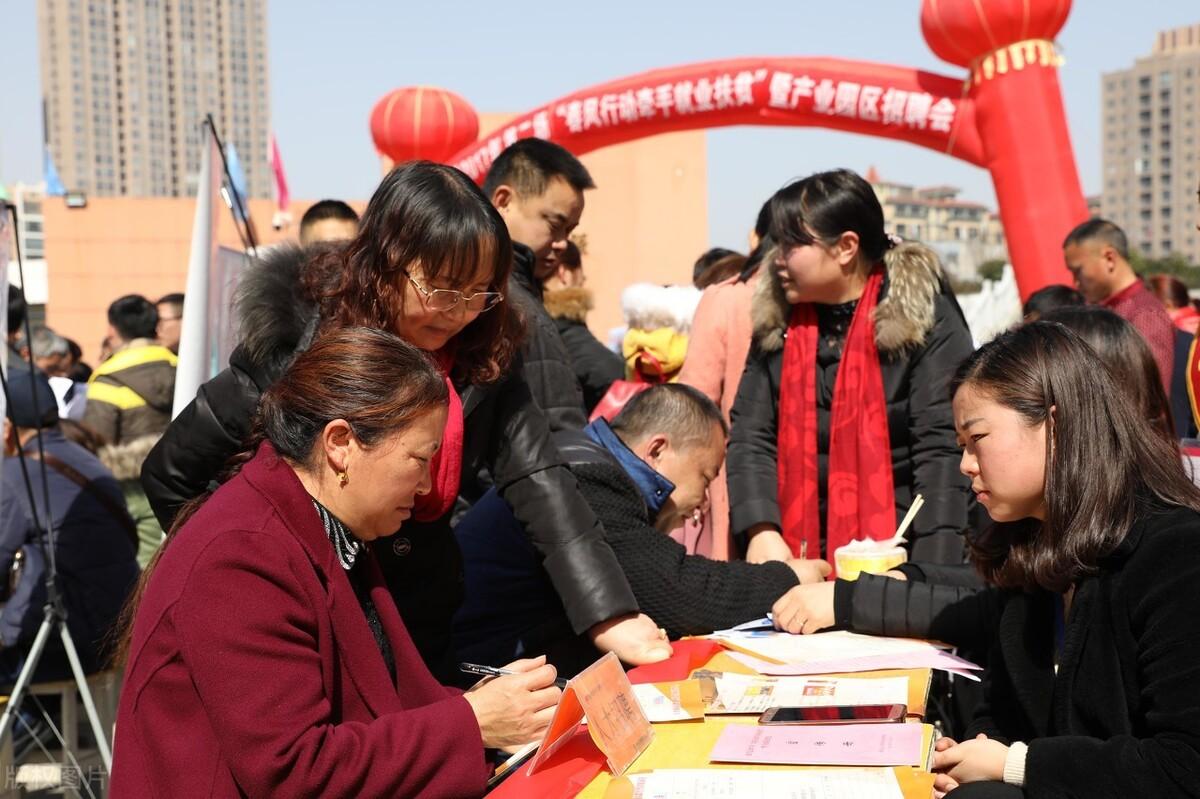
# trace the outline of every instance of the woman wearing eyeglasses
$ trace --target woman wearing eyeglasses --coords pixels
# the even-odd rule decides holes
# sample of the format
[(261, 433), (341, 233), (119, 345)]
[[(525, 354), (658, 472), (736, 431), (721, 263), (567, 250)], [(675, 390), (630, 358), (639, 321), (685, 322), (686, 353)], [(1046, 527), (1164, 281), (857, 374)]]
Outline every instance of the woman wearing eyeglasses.
[(502, 218), (470, 179), (457, 169), (418, 160), (395, 168), (380, 184), (363, 215), (357, 237), (340, 246), (318, 250), (280, 249), (262, 258), (241, 277), (238, 306), (241, 343), (226, 370), (201, 388), (195, 400), (177, 417), (147, 460), (141, 476), (156, 513), (166, 529), (182, 504), (203, 491), (228, 458), (239, 451), (262, 392), (275, 381), (299, 351), (329, 329), (358, 326), (389, 330), (432, 355), (445, 374), (450, 394), (450, 412), (441, 448), (432, 467), (433, 489), (420, 500), (406, 529), (375, 548), (390, 588), (415, 643), (436, 676), (450, 678), (449, 622), (462, 597), (461, 559), (451, 531), (451, 512), (463, 478), (486, 470), (523, 523), (540, 554), (577, 633), (590, 632), (595, 645), (633, 663), (659, 659), (670, 652), (653, 622), (637, 613), (637, 605), (600, 526), (550, 440), (547, 425), (515, 363), (524, 333), (524, 320), (503, 294), (512, 268), (512, 243)]

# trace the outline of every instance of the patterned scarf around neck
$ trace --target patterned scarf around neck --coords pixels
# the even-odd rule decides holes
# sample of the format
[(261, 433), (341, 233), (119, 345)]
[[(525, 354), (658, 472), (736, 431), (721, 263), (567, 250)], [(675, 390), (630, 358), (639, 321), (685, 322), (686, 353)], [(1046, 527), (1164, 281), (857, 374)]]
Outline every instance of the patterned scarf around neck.
[(312, 501), (321, 520), (327, 536), (332, 544), (338, 557), (339, 562), (343, 569), (348, 571), (353, 568), (356, 559), (364, 546), (337, 517), (313, 497)]
[[(879, 356), (875, 341), (875, 312), (883, 279), (883, 266), (877, 266), (870, 274), (846, 336), (844, 349), (837, 373), (831, 408), (825, 556), (832, 565), (834, 550), (856, 538), (887, 539), (895, 530), (895, 499), (886, 406)], [(778, 414), (778, 498), (782, 516), (783, 536), (795, 557), (800, 557), (803, 541), (809, 558), (821, 556), (818, 475), (816, 365), (818, 342), (817, 316), (811, 303), (799, 303), (792, 309), (784, 351)]]

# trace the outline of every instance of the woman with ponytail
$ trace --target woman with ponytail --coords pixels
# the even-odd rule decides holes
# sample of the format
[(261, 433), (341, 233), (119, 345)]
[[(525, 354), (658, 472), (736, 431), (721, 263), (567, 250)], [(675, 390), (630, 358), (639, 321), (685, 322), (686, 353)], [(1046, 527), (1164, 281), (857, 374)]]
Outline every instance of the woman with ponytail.
[[(920, 244), (891, 241), (884, 230), (883, 212), (870, 184), (849, 170), (813, 174), (778, 191), (770, 202), (770, 234), (779, 249), (757, 287), (752, 306), (754, 341), (734, 405), (728, 469), (732, 532), (744, 537), (749, 561), (802, 557), (832, 560), (836, 548), (857, 538), (888, 539), (918, 493), (927, 501), (908, 533), (912, 558), (939, 563), (962, 562), (965, 551), (960, 533), (967, 527), (968, 483), (958, 471), (958, 454), (947, 387), (955, 366), (973, 350), (963, 315), (944, 280), (936, 254)], [(814, 562), (813, 580), (829, 568)]]
[(431, 464), (442, 445), (450, 395), (443, 377), (431, 359), (393, 334), (366, 328), (339, 328), (316, 340), (263, 395), (250, 444), (219, 488), (186, 504), (128, 604), (119, 652), (125, 671), (114, 749), (112, 796), (481, 796), (489, 773), (483, 747), (517, 746), (537, 738), (547, 726), (559, 696), (554, 669), (538, 659), (509, 664), (517, 673), (482, 684), (466, 694), (439, 685), (423, 662), (391, 597), (370, 542), (396, 533), (431, 492)]

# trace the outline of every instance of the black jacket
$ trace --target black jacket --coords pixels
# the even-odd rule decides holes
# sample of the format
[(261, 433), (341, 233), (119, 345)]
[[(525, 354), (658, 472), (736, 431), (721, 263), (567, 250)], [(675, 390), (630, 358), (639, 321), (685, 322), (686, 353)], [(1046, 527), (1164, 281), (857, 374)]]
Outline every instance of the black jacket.
[(968, 735), (982, 732), (1006, 742), (1027, 742), (1025, 797), (1035, 799), (1156, 797), (1200, 797), (1200, 613), (1200, 514), (1179, 507), (1144, 513), (1115, 551), (1100, 562), (1098, 573), (1078, 582), (1066, 626), (1057, 674), (1054, 669), (1056, 601), (1049, 592), (998, 592), (998, 628), (985, 679), (986, 701)]
[[(956, 444), (948, 385), (956, 367), (972, 350), (971, 337), (957, 303), (934, 264), (907, 257), (886, 276), (876, 312), (876, 344), (880, 353), (898, 518), (904, 515), (916, 494), (923, 494), (927, 502), (910, 529), (911, 559), (936, 563), (962, 563), (965, 553), (960, 533), (968, 527), (969, 483), (959, 471), (960, 453)], [(732, 427), (727, 466), (732, 531), (739, 535), (758, 523), (782, 524), (777, 497), (777, 419), (785, 334), (790, 310), (773, 271), (758, 284), (752, 306), (754, 341), (731, 413)], [(822, 334), (818, 381), (818, 452), (823, 528), (832, 389), (841, 347), (831, 348)]]
[[(599, 524), (552, 443), (545, 418), (532, 398), (518, 367), (503, 380), (490, 386), (458, 385), (465, 420), (463, 464), (463, 480), (486, 467), (502, 495), (515, 510), (531, 540), (541, 554), (575, 631), (581, 633), (598, 622), (638, 609), (633, 596)], [(165, 530), (184, 501), (202, 493), (230, 457), (240, 451), (261, 393), (286, 369), (295, 354), (309, 345), (317, 327), (316, 308), (299, 293), (304, 251), (285, 247), (268, 254), (241, 278), (238, 306), (243, 341), (231, 356), (230, 367), (202, 386), (195, 400), (176, 418), (147, 459), (142, 471), (143, 486)], [(450, 621), (462, 595), (461, 561), (447, 515), (434, 523), (408, 522), (398, 535), (380, 541), (374, 548), (411, 634), (436, 674), (444, 669), (441, 658), (448, 652)]]
[(523, 373), (534, 400), (543, 411), (552, 432), (570, 429), (579, 430), (587, 424), (583, 394), (572, 365), (571, 357), (554, 321), (547, 312), (543, 302), (543, 288), (534, 276), (534, 255), (531, 249), (514, 241), (514, 265), (508, 288), (508, 297), (517, 304), (528, 321), (528, 333), (523, 349)]
[(625, 368), (622, 357), (606, 347), (595, 337), (586, 325), (586, 315), (592, 306), (592, 296), (584, 287), (577, 287), (545, 292), (543, 300), (547, 311), (554, 321), (569, 355), (574, 372), (582, 388), (586, 408), (589, 414), (604, 396), (613, 382), (624, 378)]
[(908, 564), (899, 567), (909, 578), (904, 581), (862, 572), (855, 581), (836, 580), (834, 595), (835, 620), (838, 627), (861, 633), (886, 636), (935, 639), (965, 650), (968, 659), (986, 650), (994, 636), (996, 611), (974, 597), (987, 587), (971, 565)]
[(683, 546), (655, 527), (646, 503), (631, 477), (609, 451), (582, 432), (559, 433), (554, 439), (579, 482), (580, 490), (603, 523), (606, 537), (620, 562), (641, 609), (674, 638), (711, 633), (765, 615), (785, 592), (799, 583), (794, 571), (782, 562), (751, 564), (741, 561), (716, 561), (697, 555), (688, 555)]
[[(70, 630), (85, 672), (91, 673), (104, 667), (104, 643), (139, 575), (128, 519), (119, 519), (114, 511), (126, 508), (121, 489), (112, 475), (88, 450), (68, 440), (57, 427), (43, 430), (44, 453), (64, 463), (89, 482), (87, 490), (47, 463), (44, 469), (55, 536), (57, 567)], [(36, 513), (32, 512), (19, 458), (5, 458), (0, 473), (0, 574), (7, 575), (18, 550), (23, 552), (24, 563), (19, 580), (0, 613), (0, 643), (5, 651), (28, 651), (41, 622), (46, 598), (46, 562), (39, 542), (47, 514), (41, 482), (42, 468), (34, 458), (38, 448), (32, 440), (24, 449)], [(54, 636), (36, 674), (38, 680), (67, 679), (70, 675), (59, 640)], [(97, 498), (97, 494), (107, 496), (107, 504)]]

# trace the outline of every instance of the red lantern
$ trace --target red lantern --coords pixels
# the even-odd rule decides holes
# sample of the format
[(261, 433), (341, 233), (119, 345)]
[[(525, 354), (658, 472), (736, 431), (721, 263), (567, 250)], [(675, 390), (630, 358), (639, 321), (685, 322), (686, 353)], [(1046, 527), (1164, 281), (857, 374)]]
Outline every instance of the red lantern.
[(397, 163), (415, 159), (425, 159), (442, 162), (477, 139), (479, 130), (478, 114), (463, 98), (452, 92), (434, 87), (403, 87), (390, 92), (378, 101), (372, 110), (370, 121), (371, 134), (377, 150)]
[(961, 66), (969, 66), (974, 59), (1015, 43), (1031, 40), (1053, 40), (1066, 21), (1071, 7), (1071, 0), (941, 0), (923, 0), (921, 14), (921, 26), (924, 37), (935, 54), (946, 61)]
[(1056, 70), (1061, 60), (1052, 41), (1070, 14), (1071, 0), (922, 0), (921, 29), (931, 49), (942, 59), (969, 69), (964, 91), (973, 102), (986, 164), (993, 177), (1003, 225), (1008, 233), (1008, 248), (1023, 298), (1050, 283), (1071, 283), (1062, 261), (1061, 241), (1074, 226), (1089, 216), (1079, 183)]

